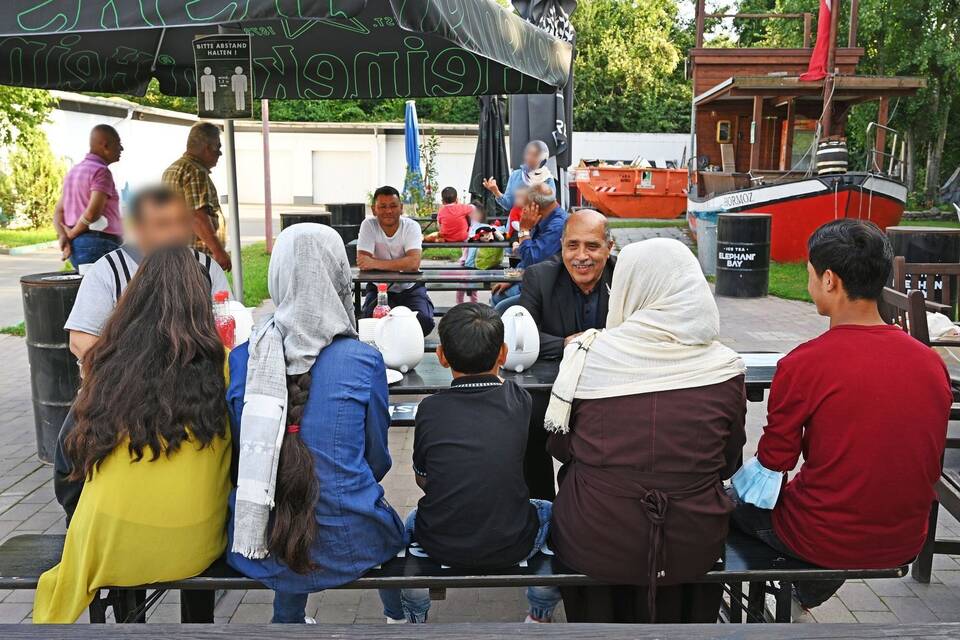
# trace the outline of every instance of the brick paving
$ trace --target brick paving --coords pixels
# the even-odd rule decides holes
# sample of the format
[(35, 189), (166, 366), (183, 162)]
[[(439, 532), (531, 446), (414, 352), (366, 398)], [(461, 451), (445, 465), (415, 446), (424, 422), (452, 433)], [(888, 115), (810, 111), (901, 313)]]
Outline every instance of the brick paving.
[[(50, 468), (36, 459), (26, 346), (23, 339), (0, 335), (0, 361), (4, 362), (4, 374), (0, 379), (0, 541), (22, 533), (63, 533), (64, 527), (61, 510), (54, 498)], [(960, 557), (936, 556), (932, 584), (917, 584), (912, 578), (850, 581), (832, 599), (809, 614), (796, 616), (800, 622), (883, 622), (960, 621)], [(719, 299), (723, 341), (741, 351), (785, 351), (823, 331), (827, 325), (809, 304), (770, 298), (759, 300)], [(446, 600), (432, 603), (431, 622), (522, 621), (526, 605), (522, 588), (448, 590)], [(308, 602), (307, 613), (325, 623), (383, 623), (379, 600), (373, 591), (345, 590), (313, 594)], [(420, 493), (415, 484), (411, 464), (413, 430), (392, 429), (388, 438), (395, 465), (383, 483), (389, 500), (402, 515), (415, 505)], [(273, 594), (268, 591), (228, 592), (219, 601), (215, 613), (218, 622), (269, 622)], [(33, 591), (0, 591), (0, 623), (30, 622)], [(169, 593), (150, 613), (149, 622), (176, 622), (179, 618), (178, 593)], [(745, 453), (752, 454), (763, 425), (765, 403), (751, 403), (748, 412), (748, 442)], [(960, 524), (942, 512), (938, 529), (941, 536), (960, 538)], [(437, 304), (451, 304), (453, 293), (438, 295)]]

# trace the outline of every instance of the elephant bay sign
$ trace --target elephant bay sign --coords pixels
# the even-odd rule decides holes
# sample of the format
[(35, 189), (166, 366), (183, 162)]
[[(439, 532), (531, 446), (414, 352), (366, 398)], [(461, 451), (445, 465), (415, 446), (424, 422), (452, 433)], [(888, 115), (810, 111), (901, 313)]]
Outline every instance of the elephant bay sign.
[(196, 37), (193, 41), (197, 94), (198, 116), (202, 118), (239, 119), (252, 117), (252, 69), (251, 36), (244, 34), (220, 34)]

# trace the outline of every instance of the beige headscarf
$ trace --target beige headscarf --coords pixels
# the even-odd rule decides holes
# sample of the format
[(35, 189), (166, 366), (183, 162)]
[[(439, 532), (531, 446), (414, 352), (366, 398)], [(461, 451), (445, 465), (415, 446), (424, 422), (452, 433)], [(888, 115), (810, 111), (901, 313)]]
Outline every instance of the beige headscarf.
[(549, 431), (568, 432), (573, 399), (593, 399), (705, 386), (722, 382), (745, 372), (746, 368), (738, 354), (719, 342), (719, 312), (696, 258), (686, 246), (674, 239), (656, 238), (628, 245), (619, 254), (613, 277), (606, 328), (602, 331), (590, 330), (567, 347), (547, 410), (545, 426)]

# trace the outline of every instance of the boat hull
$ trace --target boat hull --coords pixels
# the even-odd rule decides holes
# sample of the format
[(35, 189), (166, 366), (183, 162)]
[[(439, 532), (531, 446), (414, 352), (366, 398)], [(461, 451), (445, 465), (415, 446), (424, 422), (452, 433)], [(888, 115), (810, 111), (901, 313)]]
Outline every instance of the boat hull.
[(592, 206), (608, 216), (622, 218), (651, 218), (668, 219), (677, 218), (686, 210), (688, 175), (686, 169), (611, 167), (577, 167), (574, 176), (574, 180), (583, 200), (583, 206)]
[(840, 218), (870, 220), (882, 229), (899, 224), (905, 206), (907, 191), (902, 183), (887, 177), (861, 173), (848, 173), (840, 175), (815, 177), (787, 183), (767, 185), (723, 193), (703, 199), (689, 197), (687, 219), (694, 232), (697, 219), (730, 212), (745, 213), (763, 213), (772, 215), (771, 246), (771, 259), (780, 262), (806, 261), (808, 239), (815, 229), (829, 221)]

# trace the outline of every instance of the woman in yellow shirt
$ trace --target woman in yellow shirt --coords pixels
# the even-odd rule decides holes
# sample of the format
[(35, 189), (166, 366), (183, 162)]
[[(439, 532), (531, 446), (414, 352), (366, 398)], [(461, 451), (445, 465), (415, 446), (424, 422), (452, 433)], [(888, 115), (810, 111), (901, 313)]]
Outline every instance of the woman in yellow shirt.
[(214, 325), (209, 282), (192, 252), (184, 247), (160, 250), (146, 258), (125, 291), (95, 346), (86, 355), (83, 365), (83, 385), (74, 407), (76, 423), (64, 446), (73, 467), (72, 479), (86, 480), (67, 533), (60, 564), (41, 576), (35, 598), (33, 620), (38, 623), (71, 623), (79, 617), (101, 587), (123, 587), (183, 579), (200, 573), (225, 551), (231, 449), (226, 419), (224, 368), (225, 354)]

